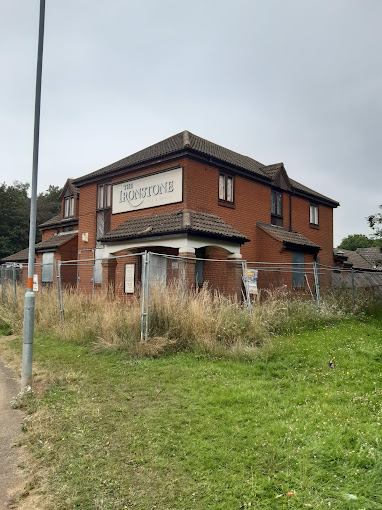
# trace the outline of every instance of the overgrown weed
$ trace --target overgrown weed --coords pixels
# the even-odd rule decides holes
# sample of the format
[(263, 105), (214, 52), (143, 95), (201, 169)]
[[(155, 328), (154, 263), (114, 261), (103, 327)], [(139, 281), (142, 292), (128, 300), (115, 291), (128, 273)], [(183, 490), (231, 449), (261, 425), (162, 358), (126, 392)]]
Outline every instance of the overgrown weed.
[[(181, 351), (191, 351), (206, 355), (231, 357), (243, 359), (254, 356), (258, 346), (266, 344), (271, 337), (277, 335), (287, 336), (300, 331), (318, 328), (354, 316), (361, 318), (366, 314), (378, 313), (380, 306), (372, 294), (361, 290), (357, 290), (357, 303), (354, 307), (349, 291), (329, 291), (323, 296), (320, 309), (315, 302), (305, 297), (295, 297), (283, 289), (263, 292), (262, 299), (254, 301), (251, 315), (243, 304), (232, 298), (228, 298), (205, 287), (196, 292), (175, 285), (168, 287), (152, 286), (150, 293), (150, 306), (149, 323), (150, 347), (141, 341), (141, 301), (137, 297), (126, 300), (111, 299), (109, 292), (96, 292), (93, 297), (69, 289), (63, 292), (65, 320), (61, 322), (56, 289), (43, 287), (36, 295), (35, 327), (39, 332), (53, 334), (74, 343), (92, 345), (96, 348), (124, 350), (133, 356), (156, 356)], [(4, 332), (22, 334), (24, 289), (18, 288), (16, 299), (10, 286), (5, 292), (5, 301), (0, 306), (0, 326)]]

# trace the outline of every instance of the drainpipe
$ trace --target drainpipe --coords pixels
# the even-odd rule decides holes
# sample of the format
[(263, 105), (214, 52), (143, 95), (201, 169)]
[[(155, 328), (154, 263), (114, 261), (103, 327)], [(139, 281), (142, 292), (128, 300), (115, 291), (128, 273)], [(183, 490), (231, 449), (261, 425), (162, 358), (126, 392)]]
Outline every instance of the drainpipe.
[(292, 196), (294, 193), (293, 191), (289, 193), (289, 231), (292, 231)]

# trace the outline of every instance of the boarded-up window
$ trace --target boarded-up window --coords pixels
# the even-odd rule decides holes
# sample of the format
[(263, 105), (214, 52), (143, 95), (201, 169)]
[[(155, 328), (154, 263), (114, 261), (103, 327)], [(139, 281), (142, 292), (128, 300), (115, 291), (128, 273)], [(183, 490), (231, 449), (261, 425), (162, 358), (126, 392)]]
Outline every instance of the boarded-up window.
[(43, 253), (42, 256), (42, 282), (45, 283), (49, 283), (53, 282), (53, 272), (54, 254), (53, 252), (49, 252), (47, 253)]
[(203, 283), (203, 260), (197, 259), (195, 262), (195, 279), (196, 285), (202, 285)]
[(303, 288), (305, 283), (304, 278), (304, 252), (292, 252), (292, 284), (294, 288)]
[(94, 283), (98, 284), (102, 283), (102, 266), (103, 252), (103, 248), (96, 248), (95, 251), (94, 274), (93, 272), (94, 282)]
[(110, 231), (111, 211), (111, 209), (107, 209), (103, 210), (97, 211), (96, 215), (97, 221), (96, 227), (97, 239), (101, 239), (104, 235)]
[(162, 285), (166, 285), (167, 277), (167, 258), (156, 255), (151, 254), (149, 261), (150, 283)]

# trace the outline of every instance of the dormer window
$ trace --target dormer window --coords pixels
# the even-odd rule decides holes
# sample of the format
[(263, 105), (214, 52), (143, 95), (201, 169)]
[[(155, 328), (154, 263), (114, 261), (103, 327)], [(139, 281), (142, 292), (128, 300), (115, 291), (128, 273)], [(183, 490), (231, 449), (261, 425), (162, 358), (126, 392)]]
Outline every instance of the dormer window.
[(74, 217), (74, 196), (68, 196), (70, 197), (65, 197), (64, 202), (64, 218)]

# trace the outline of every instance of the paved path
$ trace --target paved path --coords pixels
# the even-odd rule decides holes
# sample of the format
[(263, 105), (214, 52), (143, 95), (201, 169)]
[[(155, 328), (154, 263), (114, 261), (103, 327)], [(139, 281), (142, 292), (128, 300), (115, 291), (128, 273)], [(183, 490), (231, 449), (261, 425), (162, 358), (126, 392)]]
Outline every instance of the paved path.
[(15, 484), (19, 453), (17, 448), (11, 447), (21, 432), (21, 412), (13, 409), (10, 404), (11, 399), (16, 396), (20, 389), (20, 383), (18, 378), (12, 370), (0, 359), (0, 510), (5, 510), (7, 507), (7, 502), (10, 488)]

